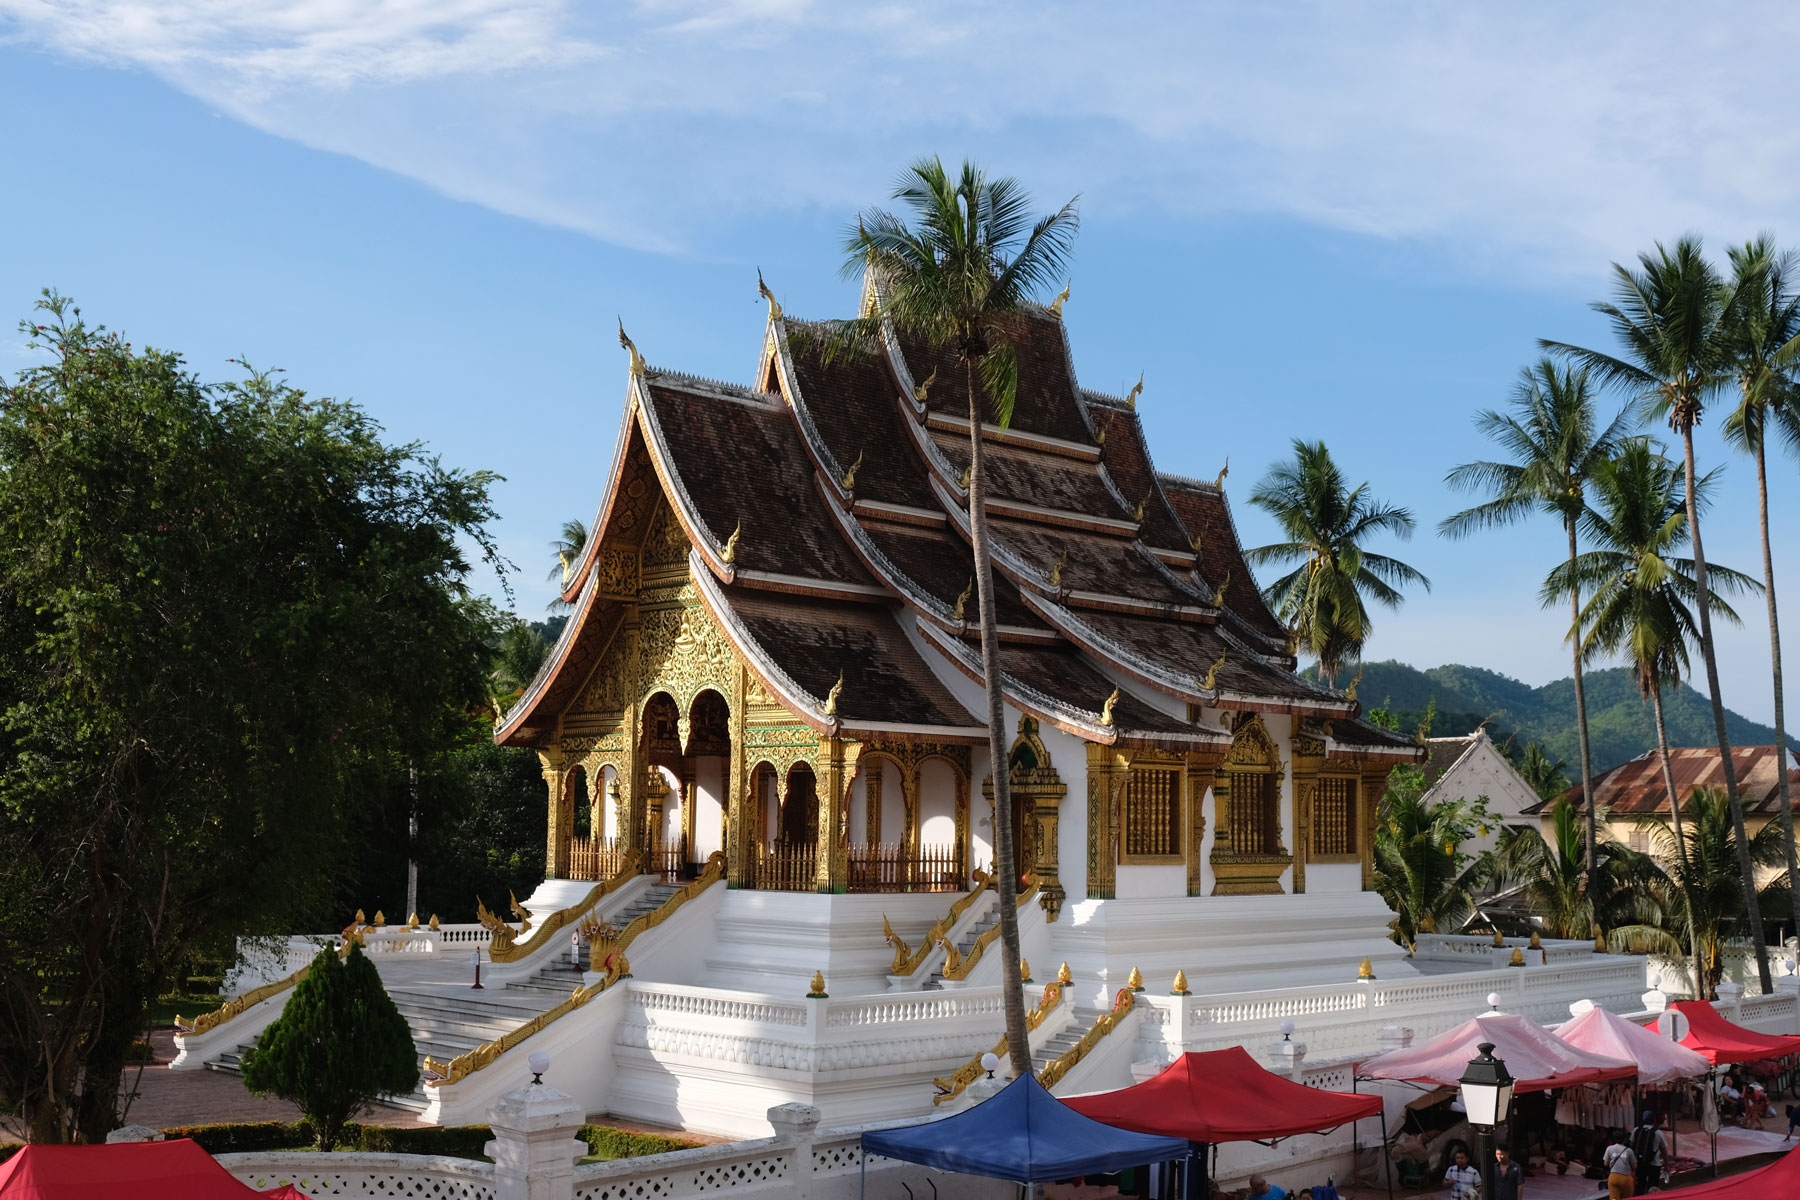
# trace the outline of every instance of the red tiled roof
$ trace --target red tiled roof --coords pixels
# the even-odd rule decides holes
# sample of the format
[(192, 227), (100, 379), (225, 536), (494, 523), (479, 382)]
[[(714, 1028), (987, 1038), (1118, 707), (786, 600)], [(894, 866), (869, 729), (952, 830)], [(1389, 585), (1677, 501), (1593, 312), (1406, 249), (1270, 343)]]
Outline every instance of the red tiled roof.
[[(1596, 777), (1595, 790), (1601, 807), (1615, 814), (1669, 814), (1670, 808), (1659, 752), (1653, 749)], [(1746, 814), (1775, 814), (1778, 810), (1777, 774), (1781, 761), (1774, 746), (1733, 747), (1732, 757)], [(1695, 787), (1725, 788), (1722, 760), (1716, 747), (1675, 747), (1669, 753), (1676, 786), (1684, 801)], [(1562, 794), (1579, 809), (1585, 807), (1580, 783)], [(1524, 811), (1532, 813), (1547, 812), (1553, 801), (1545, 801)], [(1800, 787), (1800, 770), (1790, 769), (1791, 786)]]

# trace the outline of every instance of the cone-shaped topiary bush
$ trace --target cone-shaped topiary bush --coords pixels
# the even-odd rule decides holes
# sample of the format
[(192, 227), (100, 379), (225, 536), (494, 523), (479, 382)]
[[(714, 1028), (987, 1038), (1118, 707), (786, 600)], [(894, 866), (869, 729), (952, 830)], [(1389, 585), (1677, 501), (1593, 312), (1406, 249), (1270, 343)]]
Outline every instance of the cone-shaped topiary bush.
[(265, 1030), (243, 1059), (244, 1085), (257, 1094), (271, 1094), (295, 1103), (312, 1123), (321, 1149), (332, 1150), (346, 1122), (379, 1096), (407, 1093), (417, 1085), (420, 1073), (410, 1029), (386, 991), (374, 966), (355, 944), (343, 960), (330, 948), (321, 951), (296, 987), (281, 1016)]

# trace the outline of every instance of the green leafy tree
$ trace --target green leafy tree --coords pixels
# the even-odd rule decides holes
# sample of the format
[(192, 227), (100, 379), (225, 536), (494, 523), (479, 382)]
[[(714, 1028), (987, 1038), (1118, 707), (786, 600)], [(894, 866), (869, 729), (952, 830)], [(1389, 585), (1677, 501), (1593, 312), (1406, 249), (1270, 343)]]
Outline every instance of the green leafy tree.
[[(893, 195), (909, 213), (912, 221), (878, 208), (864, 211), (846, 245), (845, 273), (870, 273), (878, 300), (871, 313), (841, 327), (832, 348), (873, 344), (885, 324), (955, 353), (961, 362), (972, 437), (968, 500), (992, 763), (1008, 761), (988, 519), (984, 425), (1009, 426), (1017, 397), (1018, 359), (1012, 331), (1029, 303), (1063, 279), (1078, 225), (1075, 199), (1053, 213), (1033, 219), (1028, 195), (1014, 178), (991, 178), (968, 161), (954, 178), (937, 158), (920, 159), (904, 173)], [(995, 870), (998, 886), (1007, 1038), (1015, 1076), (1032, 1073), (1021, 984), (1016, 899), (1018, 876), (1010, 820), (995, 822)], [(993, 771), (996, 812), (1012, 812), (1008, 773)]]
[[(1677, 842), (1670, 827), (1652, 818), (1641, 823), (1651, 841), (1651, 851), (1663, 870), (1669, 940), (1661, 946), (1647, 939), (1643, 947), (1679, 954), (1683, 944), (1699, 948), (1694, 963), (1702, 998), (1713, 997), (1724, 972), (1723, 951), (1728, 937), (1743, 933), (1752, 918), (1740, 864), (1745, 856), (1765, 878), (1749, 891), (1772, 906), (1786, 903), (1789, 878), (1778, 870), (1785, 862), (1782, 822), (1770, 821), (1742, 847), (1728, 799), (1719, 789), (1695, 788), (1688, 799), (1689, 836)], [(1625, 938), (1640, 931), (1620, 930), (1616, 935)]]
[(409, 1027), (384, 987), (373, 963), (354, 942), (345, 958), (329, 947), (321, 950), (295, 988), (282, 1013), (243, 1055), (243, 1080), (247, 1089), (259, 1095), (273, 1095), (294, 1103), (312, 1125), (320, 1150), (333, 1150), (346, 1123), (380, 1097), (410, 1093), (419, 1083), (420, 1069)]
[(1533, 740), (1527, 743), (1518, 766), (1521, 775), (1541, 799), (1554, 800), (1571, 786), (1566, 773), (1566, 764), (1563, 760), (1552, 758), (1540, 742)]
[(1429, 590), (1429, 580), (1406, 563), (1366, 550), (1365, 543), (1381, 532), (1408, 539), (1416, 525), (1410, 511), (1371, 498), (1367, 482), (1350, 488), (1324, 443), (1293, 440), (1294, 461), (1272, 465), (1251, 493), (1251, 503), (1271, 514), (1287, 540), (1247, 550), (1246, 559), (1251, 566), (1299, 564), (1264, 589), (1264, 598), (1294, 634), (1298, 648), (1317, 657), (1326, 683), (1332, 685), (1346, 660), (1357, 658), (1373, 627), (1364, 597), (1396, 610), (1404, 601), (1397, 587), (1415, 583)]
[[(1458, 491), (1487, 493), (1491, 498), (1440, 522), (1440, 535), (1456, 538), (1517, 522), (1539, 511), (1559, 518), (1566, 534), (1569, 563), (1578, 556), (1578, 530), (1586, 510), (1585, 489), (1595, 470), (1615, 453), (1630, 425), (1625, 412), (1603, 425), (1587, 370), (1564, 370), (1546, 358), (1522, 371), (1507, 411), (1481, 410), (1474, 424), (1507, 458), (1462, 464), (1449, 471), (1445, 482)], [(1579, 597), (1571, 597), (1573, 680), (1583, 795), (1593, 795), (1593, 772), (1581, 650)], [(1594, 868), (1598, 842), (1597, 826), (1590, 807), (1587, 834), (1587, 867)]]
[(1482, 801), (1448, 800), (1426, 803), (1424, 776), (1417, 767), (1401, 766), (1392, 771), (1381, 804), (1373, 849), (1375, 890), (1396, 914), (1394, 928), (1399, 941), (1410, 946), (1421, 932), (1451, 932), (1465, 925), (1474, 913), (1478, 894), (1493, 872), (1492, 854), (1470, 855), (1461, 845), (1486, 832), (1491, 820)]
[[(1771, 537), (1766, 458), (1768, 431), (1778, 431), (1791, 451), (1800, 452), (1800, 380), (1796, 380), (1796, 361), (1800, 359), (1800, 288), (1795, 287), (1800, 255), (1777, 251), (1766, 234), (1751, 243), (1728, 250), (1737, 302), (1727, 317), (1726, 339), (1739, 389), (1739, 404), (1723, 426), (1726, 442), (1752, 458), (1756, 466), (1765, 598), (1770, 637), (1775, 746), (1786, 746), (1783, 669)], [(1787, 868), (1790, 876), (1800, 876), (1795, 847), (1793, 801), (1787, 772), (1777, 774), (1778, 803), (1787, 829)], [(1800, 889), (1793, 892), (1795, 929), (1800, 932)]]
[(1654, 251), (1639, 255), (1639, 271), (1614, 263), (1614, 299), (1591, 306), (1607, 317), (1624, 349), (1624, 357), (1544, 340), (1540, 345), (1575, 362), (1599, 378), (1634, 392), (1646, 411), (1662, 414), (1682, 441), (1689, 536), (1691, 540), (1699, 636), (1728, 802), (1737, 830), (1737, 846), (1760, 982), (1765, 992), (1772, 989), (1766, 941), (1752, 874), (1740, 792), (1727, 728), (1711, 624), (1711, 595), (1699, 516), (1694, 432), (1709, 400), (1730, 383), (1737, 362), (1730, 331), (1741, 298), (1704, 257), (1699, 237), (1682, 236), (1671, 249), (1658, 243)]
[(532, 625), (515, 619), (502, 633), (493, 657), (492, 678), (499, 693), (502, 707), (508, 705), (534, 681), (551, 647)]
[(471, 543), (498, 564), (486, 527), (492, 475), (449, 471), (411, 446), (390, 447), (355, 406), (310, 398), (263, 373), (217, 387), (199, 383), (173, 353), (132, 347), (51, 295), (26, 337), (46, 361), (0, 384), (0, 838), (0, 1094), (32, 1141), (101, 1140), (114, 1123), (123, 1061), (190, 951), (227, 952), (235, 935), (283, 934), (317, 913), (351, 849), (355, 815), (407, 798), (387, 764), (427, 757), (454, 739), (452, 715), (484, 706), (490, 625), (461, 598), (470, 566), (460, 546)]

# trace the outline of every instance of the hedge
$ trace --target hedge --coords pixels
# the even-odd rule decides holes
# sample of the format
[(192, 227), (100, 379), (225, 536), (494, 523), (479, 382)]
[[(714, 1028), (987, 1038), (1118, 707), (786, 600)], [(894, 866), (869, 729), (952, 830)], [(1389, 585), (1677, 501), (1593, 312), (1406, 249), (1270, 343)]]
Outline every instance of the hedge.
[[(362, 1125), (352, 1122), (345, 1127), (340, 1148), (355, 1151), (438, 1155), (486, 1161), (483, 1149), (493, 1136), (488, 1125), (412, 1128)], [(294, 1122), (236, 1122), (174, 1127), (162, 1130), (169, 1138), (190, 1137), (211, 1154), (302, 1149), (312, 1146), (316, 1140), (309, 1122), (302, 1120)], [(603, 1125), (583, 1125), (576, 1136), (588, 1146), (590, 1155), (610, 1160), (688, 1149), (700, 1144), (676, 1137), (634, 1132)], [(0, 1162), (9, 1150), (0, 1146)]]

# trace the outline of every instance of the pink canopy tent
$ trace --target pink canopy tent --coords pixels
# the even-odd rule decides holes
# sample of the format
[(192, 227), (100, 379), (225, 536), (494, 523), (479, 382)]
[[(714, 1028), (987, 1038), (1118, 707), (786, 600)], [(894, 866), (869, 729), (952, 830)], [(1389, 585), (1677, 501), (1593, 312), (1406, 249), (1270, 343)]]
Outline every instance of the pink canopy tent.
[(1359, 1078), (1401, 1080), (1433, 1086), (1455, 1088), (1482, 1043), (1493, 1043), (1495, 1057), (1502, 1059), (1515, 1080), (1515, 1093), (1553, 1090), (1575, 1085), (1629, 1079), (1638, 1073), (1636, 1062), (1591, 1052), (1569, 1044), (1524, 1016), (1494, 1012), (1480, 1016), (1422, 1044), (1395, 1050), (1361, 1062), (1356, 1070)]
[(1597, 1006), (1554, 1029), (1555, 1036), (1576, 1048), (1615, 1059), (1636, 1061), (1639, 1083), (1646, 1085), (1674, 1083), (1706, 1074), (1711, 1064), (1705, 1056), (1650, 1029)]

